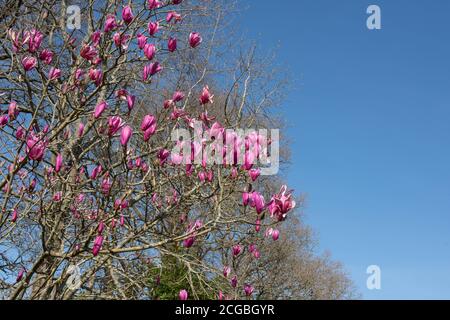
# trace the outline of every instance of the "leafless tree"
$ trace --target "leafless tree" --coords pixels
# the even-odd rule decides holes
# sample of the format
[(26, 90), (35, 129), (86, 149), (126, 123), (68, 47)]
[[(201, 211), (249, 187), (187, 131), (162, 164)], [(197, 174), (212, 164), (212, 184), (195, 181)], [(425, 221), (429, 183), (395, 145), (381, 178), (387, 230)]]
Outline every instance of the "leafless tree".
[[(272, 108), (279, 106), (285, 92), (286, 78), (276, 73), (271, 58), (264, 59), (235, 32), (230, 18), (238, 6), (224, 1), (201, 0), (193, 1), (84, 1), (80, 8), (82, 28), (70, 30), (67, 25), (69, 1), (42, 0), (3, 1), (0, 22), (0, 101), (2, 106), (0, 140), (1, 147), (0, 280), (2, 298), (19, 299), (144, 299), (207, 298), (269, 297), (274, 298), (346, 298), (351, 290), (349, 281), (327, 257), (314, 257), (308, 249), (310, 240), (302, 234), (305, 228), (281, 227), (287, 221), (295, 221), (293, 194), (272, 177), (259, 176), (259, 168), (246, 155), (253, 154), (256, 159), (271, 148), (271, 140), (257, 134), (259, 128), (279, 128), (283, 125)], [(176, 146), (190, 146), (193, 154), (213, 146), (211, 155), (223, 158), (227, 149), (216, 145), (226, 137), (226, 129), (254, 129), (234, 142), (230, 151), (243, 156), (245, 163), (239, 163), (235, 157), (227, 163), (184, 163), (170, 151)], [(197, 120), (207, 135), (197, 148), (193, 140), (173, 141), (173, 135), (183, 129), (191, 130)], [(296, 273), (288, 282), (270, 269), (284, 266)], [(282, 167), (286, 164), (289, 154), (287, 146), (280, 153)], [(268, 238), (276, 239), (280, 229), (281, 239), (268, 243)], [(190, 152), (178, 156), (192, 160)]]

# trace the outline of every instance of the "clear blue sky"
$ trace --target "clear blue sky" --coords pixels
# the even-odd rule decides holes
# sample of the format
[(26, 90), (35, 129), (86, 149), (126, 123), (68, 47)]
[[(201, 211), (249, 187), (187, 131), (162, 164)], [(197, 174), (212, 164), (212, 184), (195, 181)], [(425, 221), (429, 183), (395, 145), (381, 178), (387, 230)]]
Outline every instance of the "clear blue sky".
[[(289, 94), (284, 113), (288, 115), (289, 135), (294, 141), (291, 168), (287, 179), (292, 187), (307, 194), (306, 222), (317, 231), (323, 249), (330, 249), (334, 258), (343, 262), (365, 299), (450, 299), (450, 0), (345, 1), (327, 0), (289, 0), (285, 1), (261, 0), (239, 0), (240, 4), (247, 8), (238, 19), (249, 38), (257, 40), (261, 51), (279, 46), (278, 57), (281, 64), (289, 68), (294, 75), (295, 87)], [(381, 6), (382, 30), (371, 31), (366, 28), (366, 9), (371, 3)], [(366, 267), (372, 264), (379, 265), (382, 273), (381, 290), (366, 290)]]

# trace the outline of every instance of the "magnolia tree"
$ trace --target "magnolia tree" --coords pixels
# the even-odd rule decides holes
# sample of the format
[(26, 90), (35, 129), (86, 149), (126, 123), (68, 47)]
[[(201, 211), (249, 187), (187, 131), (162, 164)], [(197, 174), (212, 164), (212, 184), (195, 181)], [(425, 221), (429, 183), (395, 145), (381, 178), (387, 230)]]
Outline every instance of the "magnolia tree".
[(216, 34), (224, 20), (212, 2), (171, 0), (127, 1), (87, 1), (78, 8), (59, 0), (9, 2), (2, 13), (0, 58), (1, 144), (0, 278), (3, 298), (17, 299), (126, 298), (194, 299), (205, 298), (231, 299), (255, 296), (258, 292), (257, 267), (251, 272), (239, 271), (241, 263), (257, 266), (259, 258), (265, 254), (261, 245), (281, 238), (278, 225), (288, 220), (295, 203), (291, 190), (284, 185), (273, 186), (270, 175), (276, 173), (279, 159), (277, 131), (262, 130), (264, 106), (275, 96), (276, 85), (259, 96), (250, 90), (261, 85), (257, 69), (252, 67), (253, 53), (243, 56), (235, 66), (225, 66), (222, 77), (213, 78), (210, 66), (227, 58), (213, 52), (220, 47)]

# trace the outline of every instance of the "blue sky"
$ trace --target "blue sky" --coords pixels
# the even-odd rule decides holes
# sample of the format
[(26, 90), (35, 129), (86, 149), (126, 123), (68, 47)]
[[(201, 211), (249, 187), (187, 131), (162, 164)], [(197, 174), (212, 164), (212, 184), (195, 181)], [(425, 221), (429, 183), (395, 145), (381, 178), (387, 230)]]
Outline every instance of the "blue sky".
[[(289, 127), (289, 135), (293, 141), (292, 165), (288, 177), (290, 186), (307, 195), (306, 222), (317, 231), (322, 249), (329, 249), (335, 259), (342, 261), (365, 299), (450, 299), (450, 14), (450, 0), (345, 1), (321, 0), (289, 0), (281, 2), (266, 0), (239, 0), (240, 4), (247, 8), (238, 19), (248, 37), (257, 41), (261, 52), (277, 47), (278, 62), (292, 71), (295, 85), (284, 105)], [(368, 30), (366, 26), (366, 9), (371, 3), (381, 7), (382, 30)], [(381, 267), (381, 290), (367, 290), (366, 285), (366, 268), (373, 263)]]

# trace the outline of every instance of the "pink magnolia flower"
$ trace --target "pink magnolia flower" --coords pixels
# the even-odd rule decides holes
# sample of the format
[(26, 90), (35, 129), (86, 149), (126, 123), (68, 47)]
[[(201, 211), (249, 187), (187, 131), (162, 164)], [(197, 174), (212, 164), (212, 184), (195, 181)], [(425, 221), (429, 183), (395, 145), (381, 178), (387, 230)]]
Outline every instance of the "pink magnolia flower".
[(29, 71), (33, 69), (37, 64), (37, 60), (35, 57), (27, 56), (22, 59), (22, 64), (25, 70), (25, 71)]
[(259, 193), (255, 191), (251, 194), (250, 202), (250, 206), (256, 209), (257, 213), (260, 214), (265, 208), (265, 201), (263, 196)]
[(34, 177), (33, 179), (30, 183), (29, 187), (28, 188), (29, 192), (33, 192), (35, 187), (37, 183), (37, 181)]
[(56, 156), (55, 165), (55, 172), (57, 172), (57, 173), (61, 170), (63, 162), (63, 158), (61, 154), (60, 153)]
[(120, 199), (116, 199), (114, 203), (114, 207), (116, 210), (120, 209), (122, 210), (127, 208), (128, 206), (128, 201), (126, 199), (122, 200)]
[(61, 75), (61, 70), (57, 68), (52, 67), (49, 72), (48, 76), (49, 80), (53, 80), (59, 78)]
[(102, 233), (104, 229), (105, 225), (103, 221), (100, 221), (100, 222), (98, 226), (98, 234), (102, 234)]
[(133, 133), (133, 131), (131, 127), (127, 125), (123, 127), (121, 131), (120, 142), (123, 145), (121, 146), (126, 146)]
[(125, 35), (118, 32), (116, 32), (113, 36), (113, 40), (116, 47), (120, 47), (124, 50), (126, 50), (128, 48), (128, 44), (127, 42), (130, 37), (129, 35)]
[(139, 168), (140, 167), (142, 163), (142, 159), (139, 157), (137, 157), (135, 163), (136, 167)]
[(210, 103), (212, 104), (213, 102), (213, 96), (209, 91), (209, 87), (207, 86), (206, 85), (203, 89), (199, 99), (200, 103), (203, 105)]
[(84, 132), (84, 128), (85, 126), (81, 121), (78, 126), (77, 132), (77, 136), (79, 137), (83, 137), (82, 136)]
[(223, 133), (225, 129), (222, 126), (219, 122), (214, 122), (209, 130), (209, 133), (210, 137), (214, 137), (216, 139), (222, 139), (223, 137)]
[(238, 280), (237, 281), (237, 277), (238, 276), (234, 275), (230, 282), (231, 286), (234, 288), (238, 287), (237, 286)]
[(97, 105), (94, 110), (94, 118), (97, 119), (100, 117), (103, 112), (108, 106), (108, 104), (104, 101), (103, 101)]
[(22, 279), (25, 272), (25, 269), (23, 268), (21, 268), (16, 278), (16, 282), (20, 282)]
[(76, 46), (75, 41), (76, 43), (76, 38), (70, 37), (69, 38), (68, 44), (74, 48)]
[(8, 120), (8, 116), (7, 115), (4, 115), (0, 116), (0, 127), (2, 127), (7, 124)]
[(151, 199), (152, 202), (155, 206), (160, 207), (161, 205), (160, 197), (159, 196), (157, 193), (153, 193)]
[(21, 125), (16, 131), (16, 138), (20, 140), (22, 140), (25, 136), (26, 132), (25, 134), (25, 130)]
[(243, 192), (242, 197), (242, 201), (244, 206), (247, 206), (249, 204), (250, 198), (251, 193), (247, 192)]
[(100, 64), (103, 60), (99, 57), (97, 56), (98, 57), (94, 57), (91, 61), (92, 65), (96, 66)]
[(170, 37), (168, 41), (168, 49), (170, 52), (174, 52), (177, 48), (177, 40), (174, 38)]
[(189, 36), (189, 43), (192, 48), (194, 48), (198, 46), (202, 41), (202, 38), (199, 33), (195, 32), (191, 32)]
[(141, 125), (140, 127), (142, 131), (146, 131), (149, 128), (156, 122), (156, 118), (152, 115), (148, 114), (149, 115), (145, 115), (141, 123)]
[(171, 164), (175, 165), (179, 165), (183, 163), (184, 158), (182, 152), (172, 152), (170, 158), (170, 160)]
[(259, 177), (260, 173), (260, 169), (253, 169), (249, 170), (249, 175), (252, 181), (254, 181)]
[(126, 24), (130, 24), (133, 19), (134, 18), (131, 7), (128, 5), (126, 6), (124, 6), (122, 10), (122, 18)]
[(17, 103), (15, 101), (11, 101), (8, 108), (8, 115), (11, 120), (15, 119), (19, 113), (17, 109)]
[(229, 273), (230, 275), (231, 269), (229, 266), (224, 266), (223, 271), (223, 273), (224, 277), (228, 277)]
[(43, 39), (43, 34), (39, 31), (35, 29), (33, 29), (33, 30), (25, 32), (25, 38), (23, 42), (28, 44), (28, 50), (31, 54), (32, 53), (36, 52), (39, 48)]
[(147, 59), (152, 60), (154, 57), (156, 52), (156, 48), (154, 44), (145, 44), (144, 49), (144, 53), (147, 58)]
[(169, 11), (166, 17), (166, 22), (169, 23), (170, 23), (173, 19), (175, 23), (179, 21), (181, 21), (181, 15), (174, 11), (170, 11), (170, 13)]
[(260, 252), (257, 250), (256, 249), (253, 253), (253, 255), (255, 259), (259, 259), (260, 257)]
[(101, 165), (99, 165), (95, 167), (92, 172), (90, 176), (91, 179), (94, 180), (98, 177), (97, 176), (101, 174), (102, 170), (103, 169)]
[(173, 102), (175, 102), (175, 103), (180, 101), (184, 99), (185, 96), (183, 92), (178, 91), (174, 92), (174, 93), (172, 97)]
[(39, 55), (39, 59), (40, 59), (46, 63), (47, 65), (51, 63), (53, 58), (54, 53), (50, 50), (48, 49), (44, 49)]
[(111, 136), (112, 136), (119, 131), (118, 130), (122, 127), (124, 123), (122, 119), (118, 116), (113, 116), (108, 118), (108, 135)]
[(98, 31), (93, 32), (91, 36), (91, 41), (94, 46), (98, 46), (102, 34), (100, 30), (96, 30)]
[(135, 96), (133, 95), (127, 95), (126, 98), (128, 110), (132, 111), (131, 110), (133, 109), (135, 102)]
[(174, 120), (175, 120), (186, 115), (187, 114), (185, 110), (183, 109), (178, 108), (174, 108), (170, 116), (171, 119)]
[(167, 160), (170, 155), (170, 151), (169, 151), (166, 149), (161, 149), (157, 154), (157, 158), (159, 159), (160, 165), (163, 165)]
[(161, 2), (158, 0), (148, 0), (148, 8), (151, 10), (158, 8), (161, 6)]
[(108, 32), (115, 29), (117, 26), (117, 24), (116, 19), (114, 15), (108, 15), (106, 19), (104, 28), (104, 32)]
[(255, 225), (255, 231), (258, 232), (259, 232), (260, 229), (261, 231), (261, 220), (257, 219)]
[(244, 155), (244, 161), (243, 168), (246, 170), (250, 170), (253, 166), (254, 162), (255, 164), (256, 157), (254, 153), (250, 151), (246, 151)]
[(183, 240), (183, 245), (185, 248), (189, 248), (194, 244), (195, 238), (196, 237), (190, 237), (188, 238)]
[(20, 40), (20, 34), (12, 29), (8, 29), (8, 34), (12, 43), (13, 48), (13, 52), (17, 52), (20, 47), (21, 49), (22, 43)]
[(182, 300), (187, 300), (188, 298), (188, 292), (184, 289), (182, 290), (180, 290), (179, 295), (179, 299)]
[(244, 291), (246, 295), (246, 296), (250, 296), (253, 292), (254, 291), (254, 287), (253, 286), (249, 284), (245, 284), (244, 287)]
[(194, 234), (190, 237), (188, 238), (183, 241), (183, 246), (186, 248), (190, 248), (194, 244), (196, 233), (195, 231), (200, 228), (202, 227), (203, 223), (201, 220), (196, 220), (194, 224), (190, 223), (188, 227), (187, 233), (191, 233), (194, 232)]
[(242, 249), (240, 245), (238, 243), (236, 246), (235, 244), (232, 248), (233, 256), (236, 256), (240, 254)]
[(145, 81), (147, 80), (149, 76), (153, 76), (155, 74), (159, 72), (163, 69), (162, 66), (160, 66), (159, 62), (153, 62), (155, 63), (151, 63), (145, 66), (143, 72), (143, 80)]
[(54, 172), (53, 168), (50, 167), (46, 168), (47, 177), (48, 175), (51, 179), (51, 177), (50, 177), (53, 172)]
[(94, 47), (86, 44), (81, 48), (80, 52), (80, 56), (89, 61), (90, 61), (95, 57), (97, 56), (98, 52)]
[(195, 141), (191, 143), (191, 161), (195, 161), (193, 160), (198, 159), (201, 157), (201, 153), (203, 149), (203, 147), (199, 142)]
[(206, 179), (206, 173), (202, 171), (198, 173), (198, 178), (200, 182), (204, 182)]
[(121, 38), (122, 40), (121, 34), (118, 32), (116, 32), (113, 36), (113, 40), (115, 45), (117, 46), (115, 47), (120, 47), (122, 43)]
[(231, 178), (236, 179), (238, 176), (238, 171), (236, 167), (233, 167), (231, 170)]
[(164, 101), (164, 109), (169, 109), (169, 108), (174, 106), (174, 103), (172, 99), (168, 99)]
[(274, 229), (272, 232), (272, 238), (274, 241), (278, 240), (279, 236), (279, 231), (278, 229)]
[(155, 132), (156, 130), (156, 123), (153, 124), (148, 128), (144, 131), (144, 141), (148, 141)]
[(133, 109), (135, 102), (135, 96), (130, 94), (124, 89), (120, 89), (115, 92), (116, 97), (122, 100), (123, 100), (127, 101), (127, 105), (129, 110), (131, 111)]
[(214, 174), (212, 170), (208, 171), (206, 174), (206, 178), (208, 182), (212, 182), (214, 177)]
[(89, 78), (94, 82), (97, 87), (101, 84), (103, 78), (103, 74), (101, 69), (90, 69), (89, 72)]
[(63, 192), (60, 191), (56, 192), (53, 196), (53, 201), (57, 202), (61, 201), (62, 197), (62, 193)]
[(149, 22), (148, 27), (148, 31), (151, 36), (153, 36), (158, 32), (159, 28), (159, 22)]
[(283, 185), (281, 188), (279, 193), (272, 196), (271, 200), (268, 206), (268, 209), (272, 217), (276, 217), (277, 221), (282, 221), (285, 219), (288, 212), (295, 207), (295, 202), (292, 198), (292, 190), (287, 192), (287, 186)]
[(18, 217), (18, 212), (16, 208), (13, 210), (12, 218), (11, 216), (11, 222), (14, 222), (12, 223), (16, 222), (16, 221)]
[(84, 201), (85, 197), (85, 195), (83, 194), (79, 194), (76, 199), (77, 204), (78, 203), (82, 203)]
[(84, 76), (84, 72), (85, 73), (83, 69), (78, 68), (75, 72), (74, 77), (76, 81), (82, 80), (80, 79)]
[(127, 164), (127, 168), (130, 170), (133, 170), (134, 169), (134, 165), (132, 160), (130, 160), (132, 159), (128, 160)]
[(123, 89), (120, 89), (116, 91), (115, 94), (116, 97), (122, 100), (126, 100), (127, 95), (129, 94), (127, 90)]
[(182, 0), (172, 0), (172, 4), (177, 5), (182, 3)]
[(143, 81), (147, 81), (148, 78), (150, 74), (150, 65), (146, 65), (143, 70), (142, 77)]
[(144, 35), (140, 33), (137, 36), (138, 45), (139, 49), (143, 49), (145, 46), (147, 41), (147, 37)]
[(32, 132), (28, 135), (26, 142), (26, 150), (27, 154), (30, 159), (40, 161), (43, 157), (47, 146), (47, 142), (42, 138), (36, 135)]
[(109, 194), (112, 184), (111, 179), (107, 176), (102, 180), (101, 187), (102, 193), (106, 195)]
[(92, 252), (94, 256), (97, 256), (102, 246), (103, 242), (103, 237), (102, 235), (98, 235), (94, 241), (94, 243), (93, 247)]
[(71, 131), (69, 129), (65, 129), (63, 135), (64, 139), (69, 139), (71, 136)]

